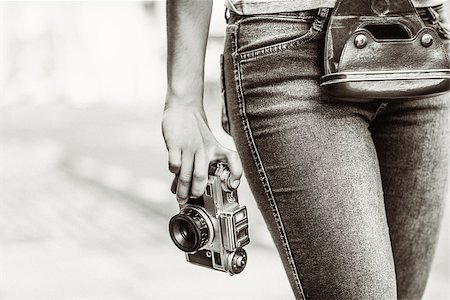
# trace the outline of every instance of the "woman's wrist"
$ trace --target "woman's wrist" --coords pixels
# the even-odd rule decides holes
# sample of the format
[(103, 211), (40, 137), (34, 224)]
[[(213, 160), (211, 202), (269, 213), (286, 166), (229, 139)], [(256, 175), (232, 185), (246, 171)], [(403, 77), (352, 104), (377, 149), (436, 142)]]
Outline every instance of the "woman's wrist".
[(168, 87), (166, 95), (165, 110), (174, 107), (180, 108), (181, 107), (191, 109), (199, 110), (204, 111), (203, 104), (203, 90), (175, 90)]
[[(188, 58), (184, 57), (168, 66), (168, 71), (167, 90), (168, 94), (173, 95), (180, 97), (193, 96), (203, 95), (204, 81), (204, 75), (203, 66), (197, 66), (196, 68), (189, 71), (187, 70), (178, 70), (182, 68), (178, 65), (182, 64), (186, 64), (185, 62)], [(193, 60), (196, 58), (193, 57), (188, 60)]]

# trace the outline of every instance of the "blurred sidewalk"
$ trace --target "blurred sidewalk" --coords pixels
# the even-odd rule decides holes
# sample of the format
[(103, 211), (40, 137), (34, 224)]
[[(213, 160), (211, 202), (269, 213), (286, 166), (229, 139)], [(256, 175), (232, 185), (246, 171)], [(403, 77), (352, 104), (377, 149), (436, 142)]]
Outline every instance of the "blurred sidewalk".
[[(34, 106), (16, 105), (0, 110), (0, 138), (2, 145), (0, 149), (0, 299), (7, 299), (186, 299), (289, 299), (293, 298), (280, 262), (267, 234), (246, 187), (241, 188), (240, 198), (250, 209), (252, 243), (248, 247), (249, 263), (244, 273), (231, 277), (223, 273), (197, 267), (186, 262), (183, 253), (172, 244), (167, 229), (169, 218), (178, 211), (174, 196), (168, 192), (172, 177), (167, 170), (166, 152), (160, 131), (160, 110), (155, 110), (152, 106), (127, 108), (101, 105), (78, 108), (64, 105)], [(260, 282), (273, 282), (270, 288), (261, 286)], [(217, 282), (224, 283), (224, 288), (217, 288)], [(226, 288), (227, 293), (217, 292)]]
[[(233, 288), (225, 295), (218, 295), (215, 285), (203, 286), (204, 296), (195, 292), (202, 283), (223, 282), (228, 275), (199, 268), (185, 262), (182, 253), (175, 248), (168, 237), (166, 217), (154, 212), (151, 207), (141, 205), (126, 197), (72, 177), (58, 167), (62, 154), (57, 145), (47, 141), (21, 141), (9, 139), (1, 139), (8, 144), (1, 152), (2, 203), (0, 213), (0, 241), (1, 247), (0, 274), (0, 298), (5, 299), (73, 299), (77, 298), (104, 299), (274, 299), (276, 290), (272, 296), (259, 289), (258, 283), (284, 275), (272, 257), (272, 252), (259, 247), (249, 248), (250, 260), (248, 268), (244, 274), (230, 279), (227, 285)], [(258, 260), (267, 262), (266, 267), (272, 272), (264, 272), (263, 264), (257, 264)], [(168, 208), (166, 215), (177, 212)], [(288, 291), (288, 286), (279, 286)], [(167, 207), (171, 199), (166, 199)]]

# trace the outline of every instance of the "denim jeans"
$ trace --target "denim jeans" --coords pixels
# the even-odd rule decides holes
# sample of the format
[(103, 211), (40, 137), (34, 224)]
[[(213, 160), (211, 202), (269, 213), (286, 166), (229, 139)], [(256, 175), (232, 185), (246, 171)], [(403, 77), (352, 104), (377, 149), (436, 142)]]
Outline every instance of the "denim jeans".
[[(332, 100), (323, 93), (318, 83), (323, 71), (323, 57), (324, 37), (323, 27), (317, 15), (327, 11), (320, 10), (248, 16), (241, 16), (232, 13), (228, 19), (222, 64), (224, 93), (231, 132), (242, 161), (246, 177), (280, 255), (293, 290), (297, 299), (420, 299), (424, 290), (434, 253), (445, 203), (449, 155), (449, 95), (396, 103), (378, 102), (357, 103)], [(440, 26), (440, 22), (428, 21), (429, 25)]]

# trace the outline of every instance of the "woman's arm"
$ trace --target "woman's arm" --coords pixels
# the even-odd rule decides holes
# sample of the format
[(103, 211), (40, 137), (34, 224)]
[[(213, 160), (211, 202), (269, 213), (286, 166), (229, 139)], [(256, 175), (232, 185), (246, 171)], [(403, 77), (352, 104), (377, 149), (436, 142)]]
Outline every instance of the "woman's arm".
[(230, 169), (232, 185), (237, 187), (242, 173), (242, 167), (237, 153), (221, 146), (211, 133), (203, 107), (204, 61), (212, 7), (212, 0), (167, 0), (167, 31), (168, 45), (167, 68), (168, 81), (166, 99), (162, 123), (163, 134), (169, 154), (169, 169), (172, 173), (177, 174), (178, 180), (176, 193), (178, 201), (185, 202), (190, 195), (197, 197), (202, 195), (207, 184), (209, 162), (222, 161), (227, 162)]

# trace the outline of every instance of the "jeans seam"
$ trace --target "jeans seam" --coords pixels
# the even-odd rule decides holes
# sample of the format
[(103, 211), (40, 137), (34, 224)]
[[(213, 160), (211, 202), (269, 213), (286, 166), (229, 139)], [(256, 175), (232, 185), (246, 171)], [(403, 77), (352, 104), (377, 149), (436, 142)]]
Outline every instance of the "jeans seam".
[(317, 36), (319, 32), (311, 29), (307, 31), (307, 32), (300, 36), (291, 40), (273, 45), (268, 46), (258, 49), (254, 50), (250, 50), (239, 54), (241, 60), (251, 59), (266, 54), (275, 53), (305, 44), (310, 41)]
[(378, 116), (385, 110), (388, 105), (388, 102), (382, 102), (378, 107), (377, 109), (369, 121), (369, 124), (373, 122), (376, 118)]
[(273, 216), (277, 225), (277, 227), (291, 270), (302, 299), (306, 299), (294, 260), (287, 236), (281, 216), (272, 190), (269, 181), (267, 174), (265, 170), (255, 142), (253, 137), (252, 132), (246, 113), (245, 103), (242, 84), (241, 68), (240, 67), (239, 55), (236, 50), (237, 48), (237, 33), (233, 32), (231, 37), (234, 74), (238, 98), (239, 113), (241, 117), (244, 131), (251, 154), (260, 179), (263, 186), (266, 197), (271, 207)]

